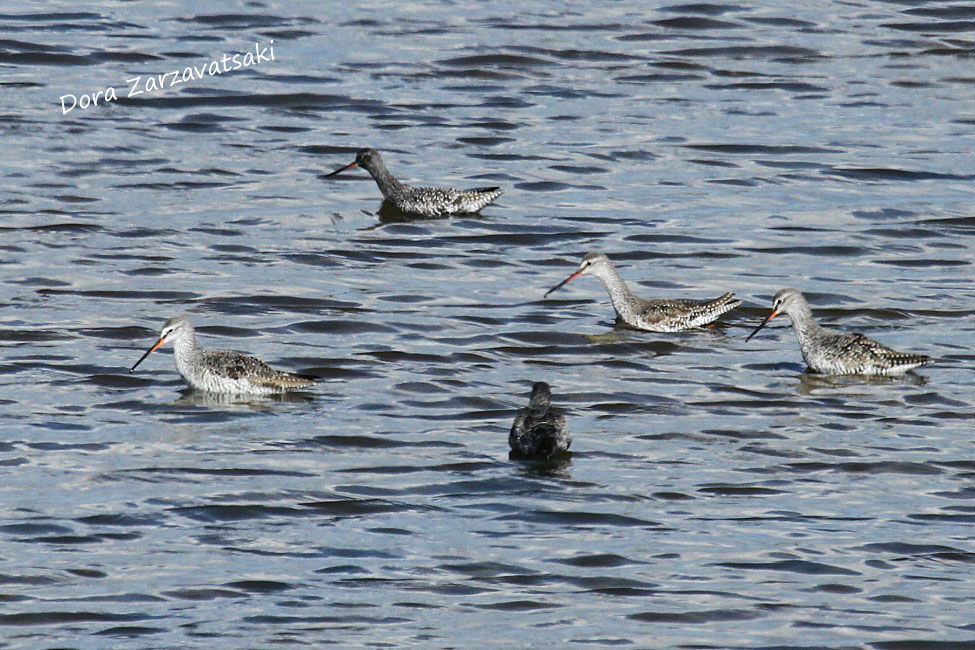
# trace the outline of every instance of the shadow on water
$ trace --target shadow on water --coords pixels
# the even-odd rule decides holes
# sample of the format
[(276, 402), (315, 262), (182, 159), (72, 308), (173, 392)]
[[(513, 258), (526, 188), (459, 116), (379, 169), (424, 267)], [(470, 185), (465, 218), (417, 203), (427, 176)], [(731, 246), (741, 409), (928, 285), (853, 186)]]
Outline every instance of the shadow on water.
[(403, 211), (396, 206), (392, 202), (383, 200), (377, 212), (381, 225), (400, 223), (437, 221), (454, 218), (473, 218), (487, 220), (491, 217), (480, 212), (470, 213), (458, 213), (453, 215), (435, 216), (425, 216)]
[(446, 216), (436, 217), (427, 217), (403, 211), (397, 207), (394, 203), (384, 200), (376, 213), (382, 225), (408, 222), (436, 220), (450, 218)]
[(681, 332), (655, 332), (632, 326), (626, 322), (617, 315), (614, 322), (613, 329), (618, 331), (622, 331), (663, 334), (665, 335), (670, 334), (700, 333), (709, 332), (713, 334), (723, 336), (726, 330), (730, 327), (729, 323), (722, 321), (716, 321), (705, 326), (688, 329)]
[(508, 456), (509, 460), (515, 463), (523, 475), (543, 476), (548, 477), (571, 478), (570, 468), (573, 455), (571, 451), (560, 451), (550, 458), (544, 459), (525, 455), (512, 450)]
[(898, 376), (854, 375), (826, 375), (814, 372), (807, 368), (799, 375), (799, 382), (796, 386), (797, 392), (802, 395), (812, 395), (825, 390), (840, 389), (861, 386), (883, 386), (899, 384), (908, 384), (916, 386), (922, 386), (927, 384), (927, 378), (912, 371)]
[(297, 391), (266, 395), (240, 395), (208, 392), (190, 388), (180, 391), (180, 397), (174, 401), (174, 405), (211, 407), (220, 406), (247, 406), (258, 409), (267, 409), (277, 404), (298, 403), (313, 403), (319, 398), (316, 394), (304, 391)]
[(705, 335), (708, 339), (704, 344), (732, 341), (724, 332), (724, 328), (697, 328), (681, 332), (656, 332), (635, 328), (617, 319), (613, 326), (604, 332), (596, 334), (579, 334), (592, 344), (634, 343), (644, 347), (658, 355), (670, 354), (683, 348), (694, 347)]
[(636, 331), (629, 327), (629, 333), (626, 331), (620, 331), (615, 328), (600, 334), (583, 334), (584, 338), (590, 342), (595, 344), (606, 343), (614, 343), (628, 341), (636, 341), (640, 339), (632, 334)]
[(446, 220), (450, 218), (449, 216), (429, 217), (424, 216), (402, 211), (391, 202), (383, 200), (375, 214), (363, 209), (363, 213), (377, 216), (379, 220), (377, 223), (365, 226), (357, 230), (362, 231), (369, 231), (376, 230), (386, 225)]

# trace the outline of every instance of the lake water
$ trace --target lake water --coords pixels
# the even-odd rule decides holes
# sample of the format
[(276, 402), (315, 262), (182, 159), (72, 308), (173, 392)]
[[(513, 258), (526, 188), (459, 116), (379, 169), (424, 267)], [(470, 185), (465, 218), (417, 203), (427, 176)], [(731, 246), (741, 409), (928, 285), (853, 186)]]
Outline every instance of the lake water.
[[(0, 11), (0, 123), (3, 132), (0, 267), (0, 463), (2, 470), (0, 637), (5, 647), (603, 647), (924, 647), (936, 641), (975, 642), (974, 239), (975, 7), (921, 2), (727, 3), (489, 3), (101, 3), (26, 3)], [(280, 399), (229, 400), (187, 392), (167, 347), (127, 373), (169, 316), (188, 311), (205, 346), (241, 349), (284, 369), (321, 375), (316, 389)], [(822, 378), (806, 374), (788, 318), (778, 319), (746, 344), (778, 288), (804, 290), (820, 322), (938, 358), (935, 364), (899, 379)], [(640, 295), (705, 299), (733, 289), (745, 303), (711, 330), (667, 335), (613, 329), (613, 310), (599, 281), (585, 277), (542, 299), (590, 251), (605, 251)], [(418, 185), (504, 186), (502, 199), (472, 217), (402, 221), (381, 216), (379, 189), (363, 170), (321, 179), (367, 145), (381, 150), (393, 174)], [(548, 381), (574, 435), (571, 460), (553, 465), (508, 461), (507, 432), (533, 381)], [(273, 46), (274, 60), (150, 89), (147, 79)], [(60, 97), (100, 92), (99, 104), (64, 112)], [(136, 76), (143, 94), (124, 97)]]

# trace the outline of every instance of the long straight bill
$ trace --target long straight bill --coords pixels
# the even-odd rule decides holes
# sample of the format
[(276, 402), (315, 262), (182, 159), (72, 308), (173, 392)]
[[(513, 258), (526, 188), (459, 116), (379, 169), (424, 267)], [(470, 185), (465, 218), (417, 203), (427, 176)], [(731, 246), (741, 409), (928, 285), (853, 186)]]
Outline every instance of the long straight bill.
[(160, 338), (156, 343), (145, 352), (135, 364), (131, 367), (129, 373), (133, 372), (136, 368), (149, 354), (153, 352), (166, 343), (166, 338)]
[(332, 172), (325, 175), (325, 178), (337, 175), (341, 172), (351, 168), (358, 167), (358, 162), (354, 162), (350, 164), (340, 168)]
[(746, 338), (746, 342), (748, 341), (756, 334), (771, 320), (779, 314), (778, 310), (773, 309), (767, 317), (762, 321), (760, 325), (753, 330)]
[(547, 297), (551, 293), (560, 288), (569, 282), (581, 276), (583, 271), (577, 271), (564, 280), (553, 287), (546, 292), (543, 297)]

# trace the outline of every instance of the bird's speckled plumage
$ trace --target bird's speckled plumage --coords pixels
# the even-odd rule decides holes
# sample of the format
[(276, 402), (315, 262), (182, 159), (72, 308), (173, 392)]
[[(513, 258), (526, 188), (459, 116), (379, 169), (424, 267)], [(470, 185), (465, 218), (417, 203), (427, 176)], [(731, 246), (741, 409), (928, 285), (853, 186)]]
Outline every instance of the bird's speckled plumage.
[(746, 339), (750, 339), (773, 318), (783, 311), (789, 315), (797, 334), (803, 359), (812, 371), (824, 374), (837, 375), (900, 375), (912, 369), (933, 362), (932, 358), (925, 355), (898, 352), (859, 333), (844, 333), (822, 327), (813, 318), (810, 307), (800, 291), (793, 288), (785, 288), (774, 294), (772, 311)]
[(158, 340), (131, 368), (130, 373), (151, 353), (169, 341), (173, 341), (176, 366), (183, 379), (194, 389), (217, 393), (260, 395), (278, 393), (308, 386), (316, 382), (313, 378), (276, 370), (264, 362), (252, 356), (230, 350), (198, 348), (194, 329), (184, 314), (167, 320), (163, 326)]
[(358, 166), (367, 170), (374, 178), (385, 199), (402, 212), (427, 217), (438, 217), (477, 212), (502, 194), (500, 187), (483, 187), (461, 190), (450, 188), (414, 187), (397, 180), (387, 169), (378, 151), (369, 147), (358, 151), (354, 162), (326, 175), (328, 177), (350, 168)]
[(521, 410), (516, 417), (509, 435), (509, 445), (515, 454), (547, 459), (560, 452), (568, 451), (571, 441), (563, 412), (559, 409), (551, 406), (551, 394), (549, 385), (545, 382), (536, 382), (532, 389), (529, 407)]
[(546, 292), (546, 296), (573, 279), (586, 275), (594, 275), (602, 281), (608, 292), (619, 319), (631, 327), (654, 332), (674, 332), (701, 327), (711, 323), (723, 314), (741, 304), (730, 291), (713, 300), (699, 301), (683, 299), (645, 299), (634, 295), (620, 276), (612, 263), (605, 254), (592, 252), (585, 255), (579, 269), (566, 279)]

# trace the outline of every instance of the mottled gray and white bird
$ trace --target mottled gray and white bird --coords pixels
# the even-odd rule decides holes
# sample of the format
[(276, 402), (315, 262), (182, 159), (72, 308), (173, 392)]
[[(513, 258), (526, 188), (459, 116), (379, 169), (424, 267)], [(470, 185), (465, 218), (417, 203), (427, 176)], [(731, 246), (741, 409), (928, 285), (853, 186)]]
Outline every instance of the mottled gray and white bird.
[(747, 342), (771, 320), (784, 311), (790, 317), (799, 341), (802, 357), (811, 370), (818, 373), (834, 375), (900, 375), (912, 369), (933, 362), (932, 358), (922, 354), (904, 353), (896, 351), (859, 333), (844, 333), (822, 327), (813, 318), (810, 307), (801, 292), (794, 288), (785, 288), (776, 293), (773, 299), (772, 312), (746, 337)]
[(277, 393), (306, 387), (317, 381), (311, 377), (275, 370), (264, 362), (252, 356), (229, 350), (198, 348), (194, 329), (185, 315), (179, 315), (166, 321), (162, 328), (159, 338), (130, 369), (130, 374), (151, 353), (170, 341), (174, 341), (174, 353), (177, 369), (185, 381), (192, 387), (199, 390), (217, 393), (261, 395)]
[(450, 188), (413, 187), (398, 180), (388, 171), (378, 151), (370, 147), (358, 151), (354, 162), (325, 175), (330, 177), (350, 168), (361, 167), (367, 170), (375, 180), (385, 200), (392, 204), (402, 212), (427, 217), (440, 217), (468, 213), (475, 213), (504, 193), (499, 187), (481, 187), (462, 190)]
[(567, 451), (572, 443), (563, 412), (559, 409), (551, 406), (551, 394), (549, 385), (545, 382), (536, 382), (532, 388), (529, 407), (521, 410), (516, 417), (509, 435), (509, 444), (513, 453), (517, 455), (548, 459), (560, 452)]
[(585, 275), (594, 275), (602, 281), (608, 292), (619, 319), (631, 327), (656, 332), (675, 332), (705, 326), (715, 321), (718, 317), (741, 304), (730, 291), (713, 300), (697, 301), (682, 299), (645, 299), (634, 295), (606, 255), (602, 253), (591, 252), (585, 255), (577, 271), (546, 292), (545, 296), (558, 289), (570, 281)]

